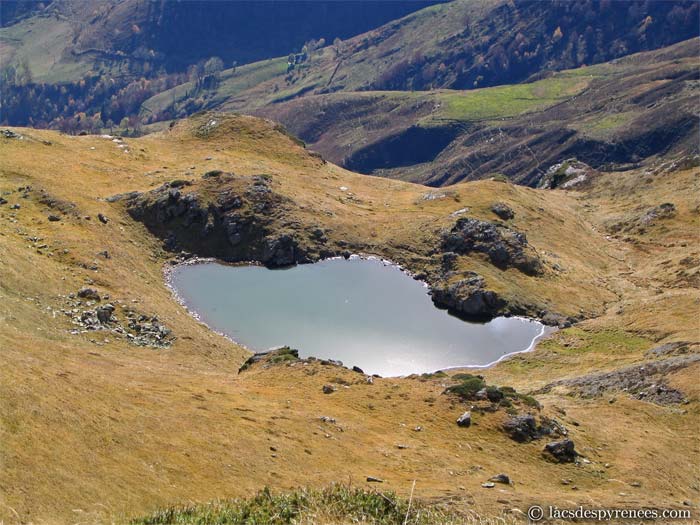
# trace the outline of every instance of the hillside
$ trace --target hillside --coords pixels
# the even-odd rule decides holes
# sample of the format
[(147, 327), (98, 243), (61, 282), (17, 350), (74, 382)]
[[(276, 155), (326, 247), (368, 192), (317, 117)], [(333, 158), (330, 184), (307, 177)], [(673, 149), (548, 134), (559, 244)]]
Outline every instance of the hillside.
[[(697, 102), (700, 73), (700, 40), (694, 39), (657, 51), (637, 54), (599, 65), (558, 72), (528, 83), (466, 91), (436, 90), (424, 93), (386, 92), (337, 93), (302, 97), (288, 102), (268, 104), (255, 112), (283, 123), (288, 129), (330, 160), (355, 171), (440, 186), (501, 173), (520, 183), (531, 185), (539, 183), (548, 167), (564, 158), (576, 157), (599, 169), (628, 168), (665, 153), (697, 153), (698, 115)], [(245, 103), (234, 108), (244, 111)]]
[(186, 116), (202, 109), (241, 109), (250, 113), (260, 106), (310, 95), (337, 92), (463, 90), (521, 83), (544, 73), (600, 63), (641, 51), (657, 49), (697, 36), (698, 3), (688, 0), (668, 2), (613, 2), (586, 0), (555, 2), (488, 0), (460, 0), (423, 7), (434, 2), (233, 2), (150, 2), (139, 0), (94, 3), (77, 0), (55, 0), (41, 9), (22, 13), (16, 23), (0, 28), (0, 77), (5, 87), (0, 93), (4, 124), (55, 128), (71, 133), (118, 129), (132, 133), (142, 125)]
[(175, 107), (187, 113), (203, 106), (266, 116), (281, 123), (327, 159), (355, 171), (440, 186), (501, 173), (520, 183), (537, 186), (548, 167), (572, 155), (599, 169), (627, 169), (666, 154), (691, 154), (697, 151), (697, 81), (700, 74), (699, 39), (693, 39), (660, 50), (632, 55), (607, 63), (547, 74), (527, 83), (465, 91), (440, 89), (423, 92), (369, 91), (308, 94), (286, 101), (291, 96), (277, 90), (277, 79), (284, 67), (284, 61), (269, 61), (245, 66), (223, 76), (219, 87), (195, 100), (185, 95), (193, 89), (191, 85), (178, 86), (143, 102), (146, 115), (166, 115)]
[[(146, 63), (154, 70), (164, 67), (168, 72), (181, 71), (200, 60), (218, 56), (229, 66), (233, 61), (243, 64), (299, 51), (307, 41), (323, 38), (330, 43), (335, 38), (349, 38), (436, 2), (431, 0), (385, 2), (373, 0), (361, 2), (296, 0), (289, 2), (262, 1), (240, 1), (232, 3), (214, 1), (157, 3), (141, 0), (93, 2), (86, 0), (54, 0), (42, 3), (19, 1), (4, 2), (0, 15), (0, 40), (3, 44), (0, 53), (3, 65), (18, 64), (23, 60), (28, 60), (36, 81), (67, 82), (79, 80), (81, 76), (75, 68), (92, 69), (107, 68), (113, 74), (128, 67), (129, 62)], [(53, 55), (53, 62), (42, 64), (37, 53), (42, 50)]]
[[(591, 170), (569, 190), (533, 189), (495, 180), (461, 183), (442, 190), (348, 172), (311, 154), (273, 123), (250, 117), (202, 113), (159, 133), (129, 139), (64, 135), (51, 131), (15, 128), (0, 135), (0, 312), (0, 518), (9, 523), (113, 522), (150, 513), (165, 505), (251, 495), (267, 485), (276, 493), (301, 486), (321, 487), (336, 481), (365, 487), (368, 475), (383, 479), (379, 487), (407, 498), (416, 479), (415, 497), (422, 506), (441, 501), (466, 519), (503, 516), (519, 523), (529, 505), (549, 500), (611, 507), (675, 507), (697, 511), (699, 395), (696, 384), (699, 340), (694, 316), (698, 300), (698, 169), (695, 157), (668, 158), (645, 168), (609, 175)], [(349, 252), (373, 253), (396, 260), (428, 281), (438, 302), (459, 310), (470, 297), (495, 292), (499, 311), (543, 315), (550, 324), (577, 325), (559, 330), (533, 352), (516, 356), (482, 372), (487, 384), (515, 387), (510, 406), (446, 394), (445, 387), (475, 380), (445, 375), (373, 379), (333, 364), (288, 359), (258, 363), (238, 373), (249, 353), (198, 323), (175, 301), (162, 276), (169, 262), (188, 257), (187, 253), (259, 260), (271, 266)], [(548, 461), (541, 452), (550, 437), (519, 444), (503, 431), (503, 423), (514, 414), (528, 413), (573, 440), (580, 456), (575, 463)], [(499, 231), (509, 257), (496, 263), (487, 248), (443, 256), (451, 232), (475, 224)], [(110, 302), (116, 329), (86, 330), (86, 320)], [(454, 421), (473, 404), (471, 428), (458, 427)], [(512, 219), (500, 219), (491, 208), (500, 202), (515, 213)], [(514, 484), (481, 485), (497, 473), (506, 473)], [(235, 243), (229, 205), (239, 196)], [(477, 273), (482, 287), (464, 287)], [(329, 383), (339, 387), (331, 396), (321, 390)], [(498, 313), (465, 309), (463, 315)]]

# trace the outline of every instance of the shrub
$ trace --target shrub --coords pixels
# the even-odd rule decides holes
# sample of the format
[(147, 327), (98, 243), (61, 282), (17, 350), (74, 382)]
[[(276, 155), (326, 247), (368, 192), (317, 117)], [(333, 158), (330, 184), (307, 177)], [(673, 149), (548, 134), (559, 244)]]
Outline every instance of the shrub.
[(491, 385), (486, 387), (486, 394), (489, 401), (493, 402), (497, 402), (501, 401), (504, 397), (504, 395), (498, 387)]
[(484, 380), (477, 376), (473, 376), (469, 374), (457, 374), (459, 375), (470, 376), (461, 380), (459, 384), (448, 387), (444, 392), (455, 394), (464, 399), (473, 399), (478, 391), (484, 388), (485, 384)]
[(518, 394), (514, 388), (509, 386), (504, 386), (499, 388), (501, 392), (505, 397), (510, 398), (517, 397)]
[(269, 361), (274, 364), (285, 362), (294, 361), (298, 360), (298, 357), (296, 355), (289, 353), (280, 353), (282, 354), (277, 354), (271, 357)]
[(424, 373), (420, 375), (420, 378), (425, 380), (438, 378), (442, 378), (447, 376), (446, 372), (440, 371), (435, 371), (437, 372), (429, 373)]
[(452, 379), (460, 381), (470, 379), (475, 377), (483, 380), (483, 377), (467, 373), (459, 373), (452, 376)]
[(526, 405), (532, 407), (537, 408), (541, 408), (541, 406), (537, 400), (533, 397), (529, 395), (522, 394), (518, 394), (519, 399)]

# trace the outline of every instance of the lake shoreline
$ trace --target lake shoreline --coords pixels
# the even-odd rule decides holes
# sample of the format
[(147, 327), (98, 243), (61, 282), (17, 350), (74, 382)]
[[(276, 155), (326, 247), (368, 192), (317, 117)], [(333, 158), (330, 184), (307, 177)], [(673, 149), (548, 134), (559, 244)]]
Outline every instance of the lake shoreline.
[[(165, 284), (169, 289), (173, 297), (187, 312), (191, 316), (208, 329), (247, 351), (252, 355), (267, 352), (281, 346), (276, 344), (268, 348), (255, 350), (228, 333), (214, 327), (212, 322), (204, 317), (183, 295), (177, 288), (173, 281), (174, 274), (182, 267), (211, 264), (232, 267), (255, 267), (266, 268), (266, 266), (255, 261), (246, 261), (232, 262), (210, 257), (194, 257), (164, 266), (163, 271)], [(432, 372), (466, 369), (487, 369), (514, 355), (533, 351), (541, 340), (558, 330), (542, 323), (539, 319), (522, 316), (498, 316), (504, 319), (518, 319), (529, 322), (535, 322), (540, 325), (539, 332), (532, 338), (524, 349), (509, 352), (485, 364), (461, 365), (438, 367)], [(273, 269), (272, 271), (284, 271), (300, 266), (308, 266), (318, 263), (336, 260), (360, 260), (377, 261), (384, 267), (389, 267), (398, 270), (418, 283), (425, 289), (430, 289), (428, 283), (419, 279), (399, 264), (385, 258), (372, 254), (358, 253), (347, 257), (337, 256), (319, 260), (313, 263), (293, 265), (288, 268)], [(424, 373), (424, 371), (394, 374), (383, 374), (384, 377), (406, 377), (416, 373)], [(304, 358), (330, 359), (335, 360), (339, 356), (323, 357), (310, 355)], [(457, 317), (460, 322), (485, 325), (489, 323), (477, 322), (470, 322)], [(444, 310), (436, 306), (431, 300), (431, 306), (437, 310)]]

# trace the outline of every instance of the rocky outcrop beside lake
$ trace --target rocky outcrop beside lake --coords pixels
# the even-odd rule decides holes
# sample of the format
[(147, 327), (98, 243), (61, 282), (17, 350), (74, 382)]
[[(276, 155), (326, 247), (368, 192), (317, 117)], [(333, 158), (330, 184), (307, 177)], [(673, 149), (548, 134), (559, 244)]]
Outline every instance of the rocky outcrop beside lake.
[(271, 177), (267, 175), (242, 176), (218, 171), (211, 171), (204, 174), (194, 190), (190, 181), (173, 181), (147, 193), (132, 193), (114, 198), (124, 200), (129, 214), (147, 226), (151, 232), (164, 240), (164, 249), (173, 252), (187, 252), (206, 257), (214, 257), (229, 261), (256, 261), (271, 267), (281, 267), (315, 260), (337, 254), (325, 246), (326, 237), (318, 234), (318, 227), (305, 228), (299, 223), (287, 220), (286, 213), (292, 202), (274, 191)]
[(468, 276), (453, 283), (439, 283), (432, 287), (431, 292), (432, 299), (436, 305), (448, 309), (466, 317), (475, 318), (487, 318), (502, 314), (507, 304), (496, 292), (486, 289), (485, 280), (478, 274), (470, 272)]
[(486, 254), (493, 265), (503, 269), (514, 267), (528, 275), (540, 275), (543, 271), (543, 266), (535, 251), (529, 245), (525, 234), (500, 224), (468, 217), (462, 217), (457, 220), (455, 224), (450, 230), (443, 233), (442, 240), (442, 247), (444, 251), (466, 255), (475, 252)]

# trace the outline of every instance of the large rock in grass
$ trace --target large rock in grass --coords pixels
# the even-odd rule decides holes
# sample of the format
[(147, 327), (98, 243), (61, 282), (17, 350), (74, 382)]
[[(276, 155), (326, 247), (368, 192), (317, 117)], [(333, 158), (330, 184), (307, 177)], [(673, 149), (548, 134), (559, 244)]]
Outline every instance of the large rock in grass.
[(491, 211), (495, 214), (500, 218), (504, 220), (509, 220), (514, 218), (515, 214), (513, 210), (506, 204), (501, 202), (496, 202), (491, 207)]
[(522, 443), (529, 442), (540, 437), (540, 433), (534, 416), (530, 414), (525, 414), (512, 417), (505, 421), (502, 427), (505, 432), (514, 440)]
[(457, 420), (457, 425), (461, 427), (470, 427), (471, 425), (471, 413), (468, 411), (462, 414)]
[(543, 453), (547, 459), (561, 463), (565, 463), (574, 462), (578, 454), (575, 450), (574, 442), (568, 438), (563, 440), (549, 443), (544, 447)]

